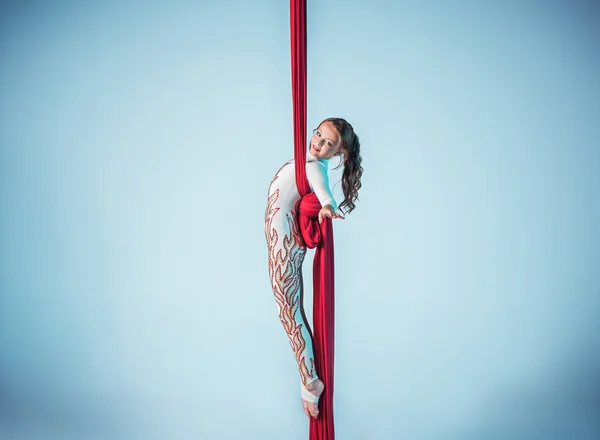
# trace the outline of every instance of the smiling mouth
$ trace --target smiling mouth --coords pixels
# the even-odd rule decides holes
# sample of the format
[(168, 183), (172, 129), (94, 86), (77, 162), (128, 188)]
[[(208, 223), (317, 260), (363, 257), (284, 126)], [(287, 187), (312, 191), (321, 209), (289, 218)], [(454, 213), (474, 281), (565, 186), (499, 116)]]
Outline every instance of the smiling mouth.
[(316, 147), (313, 143), (312, 146), (313, 150), (316, 150), (314, 151), (319, 152), (320, 150), (320, 148)]

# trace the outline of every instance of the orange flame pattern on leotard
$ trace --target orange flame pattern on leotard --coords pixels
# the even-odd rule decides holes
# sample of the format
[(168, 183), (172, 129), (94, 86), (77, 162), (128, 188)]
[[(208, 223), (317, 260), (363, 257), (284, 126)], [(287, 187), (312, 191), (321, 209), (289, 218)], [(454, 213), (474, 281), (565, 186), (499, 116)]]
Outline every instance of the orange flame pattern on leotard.
[[(289, 227), (290, 235), (283, 234), (281, 238), (277, 228), (273, 228), (273, 218), (280, 209), (276, 204), (279, 194), (278, 188), (269, 197), (265, 215), (265, 234), (268, 246), (269, 264), (269, 273), (274, 294), (279, 310), (279, 317), (287, 334), (298, 364), (303, 384), (311, 383), (311, 379), (317, 378), (313, 358), (305, 359), (304, 352), (307, 345), (302, 333), (304, 323), (301, 314), (302, 275), (301, 270), (306, 251), (295, 217), (292, 213), (285, 213), (285, 218)], [(300, 316), (301, 322), (296, 318)]]

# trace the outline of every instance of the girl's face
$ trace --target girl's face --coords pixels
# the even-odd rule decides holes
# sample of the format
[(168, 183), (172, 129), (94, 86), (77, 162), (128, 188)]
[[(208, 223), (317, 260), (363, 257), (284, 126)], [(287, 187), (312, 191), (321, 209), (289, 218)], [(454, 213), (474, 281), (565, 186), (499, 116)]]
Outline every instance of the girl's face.
[(329, 159), (338, 153), (340, 149), (341, 139), (339, 134), (330, 122), (328, 121), (321, 124), (318, 128), (313, 131), (313, 135), (310, 141), (310, 153), (318, 159)]

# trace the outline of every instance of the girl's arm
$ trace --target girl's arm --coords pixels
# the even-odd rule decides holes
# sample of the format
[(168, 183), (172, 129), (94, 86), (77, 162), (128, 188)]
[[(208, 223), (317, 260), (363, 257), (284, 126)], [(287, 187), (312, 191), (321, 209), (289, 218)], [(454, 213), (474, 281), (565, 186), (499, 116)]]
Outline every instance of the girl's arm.
[(326, 165), (316, 161), (314, 162), (307, 162), (306, 169), (307, 178), (312, 189), (315, 193), (322, 207), (321, 211), (319, 213), (319, 221), (320, 223), (325, 216), (332, 218), (344, 218), (341, 214), (337, 212), (337, 204), (330, 189), (327, 172)]
[(306, 167), (306, 175), (312, 190), (314, 191), (322, 207), (327, 205), (331, 205), (335, 211), (337, 206), (332, 193), (329, 187), (326, 165), (316, 161), (312, 162), (307, 162)]

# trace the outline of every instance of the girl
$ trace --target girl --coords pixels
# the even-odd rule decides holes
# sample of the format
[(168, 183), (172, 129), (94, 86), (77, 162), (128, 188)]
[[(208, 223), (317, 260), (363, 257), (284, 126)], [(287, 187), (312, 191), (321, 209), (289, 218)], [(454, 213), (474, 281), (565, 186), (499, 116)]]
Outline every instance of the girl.
[[(271, 182), (268, 194), (268, 203), (265, 215), (265, 229), (269, 258), (269, 272), (273, 290), (279, 311), (279, 317), (287, 334), (298, 365), (302, 382), (301, 388), (304, 410), (307, 416), (318, 417), (318, 399), (324, 388), (324, 384), (316, 375), (311, 332), (305, 318), (302, 303), (302, 278), (301, 267), (306, 253), (306, 249), (298, 227), (297, 210), (300, 197), (296, 186), (294, 164), (291, 160), (281, 167)], [(313, 132), (307, 157), (306, 174), (312, 190), (316, 195), (322, 207), (319, 213), (319, 223), (325, 216), (335, 219), (344, 219), (342, 212), (350, 213), (354, 209), (361, 183), (362, 172), (359, 139), (348, 122), (340, 118), (327, 118)], [(344, 199), (338, 207), (329, 187), (327, 171), (329, 160), (334, 156), (341, 156), (343, 166), (342, 185)]]

